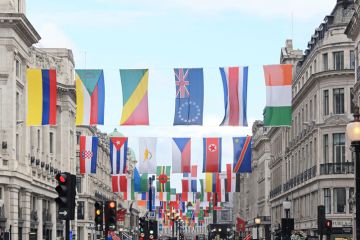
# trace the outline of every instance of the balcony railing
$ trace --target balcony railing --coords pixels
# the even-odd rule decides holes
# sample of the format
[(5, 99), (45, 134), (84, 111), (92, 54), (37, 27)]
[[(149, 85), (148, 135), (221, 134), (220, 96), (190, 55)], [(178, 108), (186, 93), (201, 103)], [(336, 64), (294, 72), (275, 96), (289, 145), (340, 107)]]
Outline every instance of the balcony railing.
[(320, 167), (320, 175), (340, 174), (353, 174), (354, 172), (354, 163), (352, 162), (344, 162), (340, 163), (329, 163), (321, 164)]
[(316, 176), (316, 166), (312, 166), (314, 167), (308, 169), (294, 177), (290, 179), (284, 184), (283, 183), (283, 188), (284, 192), (285, 192), (298, 185), (311, 179)]

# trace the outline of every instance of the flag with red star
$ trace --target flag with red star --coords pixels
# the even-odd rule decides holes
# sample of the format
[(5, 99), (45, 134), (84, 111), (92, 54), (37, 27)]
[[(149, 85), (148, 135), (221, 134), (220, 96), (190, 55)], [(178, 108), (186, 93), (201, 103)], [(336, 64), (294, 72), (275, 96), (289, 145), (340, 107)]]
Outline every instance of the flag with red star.
[(127, 146), (128, 138), (126, 137), (111, 137), (110, 140), (110, 154), (111, 170), (111, 174), (115, 174), (126, 173), (127, 163)]
[(222, 139), (220, 138), (204, 138), (203, 141), (203, 172), (221, 172), (221, 165), (222, 145)]
[(170, 182), (171, 166), (157, 166), (157, 191), (160, 192), (170, 192)]

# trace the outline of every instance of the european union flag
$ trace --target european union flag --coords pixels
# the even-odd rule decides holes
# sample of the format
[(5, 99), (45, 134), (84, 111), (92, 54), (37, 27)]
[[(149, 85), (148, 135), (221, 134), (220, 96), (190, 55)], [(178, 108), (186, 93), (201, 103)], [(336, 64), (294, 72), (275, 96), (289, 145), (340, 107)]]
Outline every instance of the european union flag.
[(180, 68), (178, 69), (174, 69), (175, 76), (176, 90), (176, 99), (175, 108), (174, 125), (202, 125), (203, 121), (203, 109), (204, 93), (203, 72), (203, 68)]

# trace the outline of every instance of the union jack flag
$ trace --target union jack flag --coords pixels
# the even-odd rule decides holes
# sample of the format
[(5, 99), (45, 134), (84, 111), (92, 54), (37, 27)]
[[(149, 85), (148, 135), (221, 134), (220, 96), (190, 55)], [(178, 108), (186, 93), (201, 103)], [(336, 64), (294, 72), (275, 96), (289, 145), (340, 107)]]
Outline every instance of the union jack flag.
[(180, 93), (180, 98), (187, 98), (190, 96), (190, 92), (188, 90), (186, 86), (190, 85), (189, 84), (189, 82), (187, 79), (189, 71), (189, 69), (186, 70), (184, 75), (184, 69), (179, 69), (179, 70), (177, 73), (175, 70), (176, 80), (176, 86), (178, 86), (177, 89), (176, 96), (177, 98)]

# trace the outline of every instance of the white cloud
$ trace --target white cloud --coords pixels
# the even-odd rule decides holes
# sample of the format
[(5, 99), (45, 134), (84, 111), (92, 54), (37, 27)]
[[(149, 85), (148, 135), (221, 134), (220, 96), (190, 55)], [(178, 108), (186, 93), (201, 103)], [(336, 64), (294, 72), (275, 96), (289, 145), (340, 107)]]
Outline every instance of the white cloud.
[(51, 48), (62, 48), (75, 49), (75, 45), (72, 41), (58, 25), (54, 23), (48, 22), (38, 27), (38, 31), (41, 37), (41, 39), (39, 43), (38, 42), (38, 47)]

